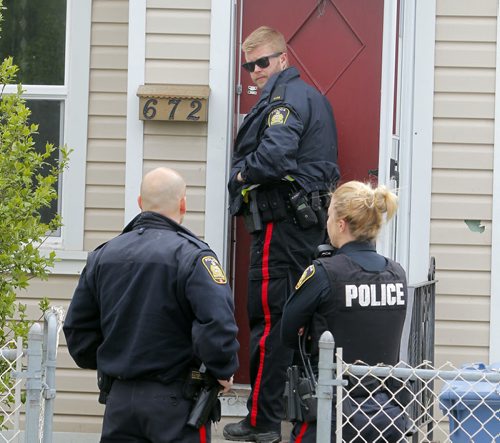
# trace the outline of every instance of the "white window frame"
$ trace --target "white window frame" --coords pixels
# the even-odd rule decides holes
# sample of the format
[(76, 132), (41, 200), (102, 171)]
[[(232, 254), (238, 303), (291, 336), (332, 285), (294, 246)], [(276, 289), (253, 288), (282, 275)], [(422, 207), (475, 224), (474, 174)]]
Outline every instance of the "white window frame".
[[(65, 78), (64, 85), (23, 85), (25, 99), (57, 99), (63, 101), (64, 118), (62, 123), (63, 143), (73, 150), (70, 155), (69, 168), (62, 173), (61, 212), (63, 223), (60, 236), (48, 238), (43, 247), (45, 254), (55, 249), (59, 259), (53, 271), (59, 274), (72, 274), (80, 272), (85, 262), (86, 254), (83, 249), (85, 198), (85, 179), (87, 148), (88, 107), (89, 95), (91, 10), (92, 0), (67, 0), (65, 63)], [(14, 93), (17, 89), (17, 85), (7, 85), (4, 93)]]

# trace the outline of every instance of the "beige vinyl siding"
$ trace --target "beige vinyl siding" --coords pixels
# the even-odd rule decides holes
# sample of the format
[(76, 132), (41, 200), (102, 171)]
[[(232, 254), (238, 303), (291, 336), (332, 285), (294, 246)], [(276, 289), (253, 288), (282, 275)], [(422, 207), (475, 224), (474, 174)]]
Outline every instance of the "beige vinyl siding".
[(208, 84), (210, 17), (210, 7), (206, 2), (186, 1), (192, 8), (186, 9), (186, 5), (179, 5), (179, 10), (160, 2), (148, 2), (146, 25), (146, 59), (145, 82), (152, 84), (158, 83), (187, 84)]
[(146, 122), (144, 126), (144, 172), (159, 166), (169, 167), (178, 171), (184, 178), (187, 184), (187, 203), (188, 211), (184, 220), (183, 225), (202, 237), (204, 229), (205, 193), (206, 171), (206, 147), (207, 125), (203, 123), (179, 122)]
[[(188, 0), (172, 0), (168, 1), (151, 0), (147, 1), (146, 27), (145, 84), (169, 84), (208, 85), (210, 38), (210, 1)], [(154, 121), (144, 123), (144, 172), (160, 165), (176, 169), (187, 181), (187, 203), (188, 211), (183, 224), (201, 237), (204, 233), (204, 223), (206, 175), (207, 123)]]
[(119, 233), (123, 227), (124, 218), (125, 169), (126, 119), (127, 100), (128, 36), (128, 0), (94, 0), (92, 11), (89, 112), (87, 168), (86, 179), (85, 225), (84, 250), (90, 250)]
[[(451, 0), (437, 0), (433, 157), (431, 225), (431, 255), (435, 256), (437, 265), (436, 338), (436, 363), (450, 361), (457, 365), (472, 361), (488, 362), (491, 256), (491, 239), (495, 79), (496, 27), (497, 2), (493, 0), (474, 2)], [(466, 221), (478, 221), (481, 233), (469, 228)]]

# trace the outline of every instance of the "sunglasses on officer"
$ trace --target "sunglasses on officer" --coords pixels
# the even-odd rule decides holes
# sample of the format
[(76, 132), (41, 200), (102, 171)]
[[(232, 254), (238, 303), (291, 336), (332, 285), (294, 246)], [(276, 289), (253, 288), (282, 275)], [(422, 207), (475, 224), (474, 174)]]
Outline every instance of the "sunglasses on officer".
[(279, 56), (284, 52), (277, 52), (270, 55), (262, 57), (256, 60), (251, 62), (247, 62), (242, 64), (242, 67), (249, 72), (254, 72), (255, 68), (255, 66), (257, 66), (262, 69), (267, 68), (270, 64), (270, 58), (274, 58)]

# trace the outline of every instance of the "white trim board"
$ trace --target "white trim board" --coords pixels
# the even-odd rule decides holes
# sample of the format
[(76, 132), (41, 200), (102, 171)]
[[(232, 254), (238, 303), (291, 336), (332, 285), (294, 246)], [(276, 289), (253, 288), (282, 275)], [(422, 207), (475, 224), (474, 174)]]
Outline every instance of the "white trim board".
[[(86, 264), (88, 253), (85, 251), (74, 251), (56, 250), (56, 260), (53, 268), (49, 268), (49, 273), (53, 275), (77, 275), (81, 273)], [(42, 251), (42, 253), (48, 255), (49, 251)]]
[(412, 94), (413, 98), (412, 108), (403, 110), (411, 120), (411, 125), (406, 128), (406, 135), (411, 145), (411, 160), (405, 163), (406, 168), (403, 173), (407, 176), (409, 180), (406, 185), (410, 189), (409, 214), (409, 223), (402, 226), (409, 226), (408, 243), (405, 252), (408, 265), (408, 282), (413, 283), (419, 283), (427, 280), (430, 256), (431, 199), (432, 194), (431, 181), (432, 174), (433, 112), (434, 87), (436, 0), (429, 0), (425, 2), (410, 0), (415, 15), (413, 34), (414, 49)]
[(140, 184), (142, 179), (144, 134), (143, 133), (143, 121), (139, 119), (139, 98), (137, 94), (138, 87), (144, 84), (145, 76), (146, 24), (146, 0), (137, 0), (129, 2), (128, 59), (126, 139), (125, 191), (124, 226), (139, 212), (137, 200), (140, 190)]
[[(396, 45), (397, 31), (396, 27), (397, 19), (397, 0), (386, 0), (384, 6), (382, 55), (381, 90), (380, 113), (379, 148), (378, 175), (378, 180), (380, 184), (388, 184), (390, 181), (390, 173), (389, 169), (390, 159), (392, 155), (392, 137), (394, 102), (394, 91), (396, 55)], [(377, 243), (377, 248), (380, 253), (389, 257), (393, 257), (393, 236), (391, 226), (387, 225), (383, 229)]]
[[(436, 6), (435, 1), (419, 2), (413, 0), (405, 0), (401, 2), (400, 18), (401, 24), (400, 28), (401, 34), (399, 52), (401, 59), (400, 79), (400, 103), (399, 156), (398, 160), (400, 177), (399, 190), (400, 201), (398, 215), (396, 242), (396, 258), (407, 272), (408, 280), (410, 284), (426, 281), (429, 266), (430, 232), (431, 179), (432, 171), (432, 148), (434, 77), (435, 17)], [(381, 132), (379, 175), (379, 183), (388, 183), (390, 178), (388, 169), (393, 140), (387, 135), (392, 133), (392, 118), (390, 122), (386, 122), (385, 135)], [(392, 100), (392, 94), (387, 85), (383, 91), (381, 116), (393, 108), (388, 104), (388, 100)], [(394, 62), (389, 61), (390, 54), (388, 50), (384, 57), (383, 72), (390, 68), (394, 73)], [(390, 255), (390, 241), (386, 238), (382, 245), (384, 254)], [(385, 12), (386, 22), (391, 23), (387, 18), (396, 9), (396, 0), (391, 3), (394, 10)], [(395, 34), (391, 37), (383, 35), (393, 45), (395, 40)], [(396, 33), (395, 25), (386, 32)], [(418, 84), (418, 94), (415, 88)]]
[(64, 225), (62, 229), (63, 249), (80, 252), (83, 248), (85, 199), (87, 144), (88, 109), (90, 66), (91, 20), (92, 0), (72, 0), (69, 4), (70, 17), (68, 21), (67, 44), (68, 68), (66, 72), (66, 83), (68, 92), (65, 109), (65, 128), (64, 141), (73, 150), (70, 156), (69, 171), (63, 175), (62, 199), (62, 216)]
[[(495, 112), (494, 154), (493, 176), (492, 215), (492, 239), (491, 266), (490, 313), (490, 320), (489, 359), (490, 363), (500, 362), (500, 259), (500, 152), (500, 99), (499, 95), (500, 85), (500, 47), (498, 44), (500, 37), (500, 21), (497, 16), (497, 38), (496, 59)], [(498, 11), (500, 7), (500, 1), (497, 10)]]
[(210, 91), (207, 145), (205, 219), (205, 227), (204, 238), (218, 256), (224, 269), (228, 269), (229, 243), (228, 239), (229, 231), (228, 197), (226, 189), (229, 172), (229, 165), (231, 157), (232, 133), (234, 109), (235, 51), (235, 2), (229, 1), (213, 1), (211, 12), (211, 29), (209, 83)]

